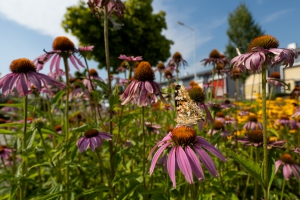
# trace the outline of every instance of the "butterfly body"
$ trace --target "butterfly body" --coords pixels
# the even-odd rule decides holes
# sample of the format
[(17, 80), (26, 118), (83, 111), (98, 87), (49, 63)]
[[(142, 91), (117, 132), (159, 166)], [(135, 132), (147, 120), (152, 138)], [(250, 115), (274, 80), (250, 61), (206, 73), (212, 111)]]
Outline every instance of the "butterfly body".
[(177, 116), (175, 120), (179, 125), (192, 126), (196, 125), (199, 121), (204, 121), (204, 117), (202, 112), (195, 102), (191, 99), (185, 87), (181, 85), (176, 85), (175, 88), (175, 104), (177, 112)]

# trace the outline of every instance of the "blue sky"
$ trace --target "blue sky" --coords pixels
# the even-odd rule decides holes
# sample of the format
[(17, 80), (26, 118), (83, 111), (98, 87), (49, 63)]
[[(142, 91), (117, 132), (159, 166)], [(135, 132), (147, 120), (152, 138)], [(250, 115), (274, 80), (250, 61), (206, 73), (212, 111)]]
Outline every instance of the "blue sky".
[[(166, 18), (168, 29), (162, 32), (167, 38), (173, 40), (174, 44), (171, 48), (171, 56), (176, 50), (180, 52), (189, 65), (186, 69), (181, 70), (181, 75), (194, 73), (194, 43), (193, 32), (185, 27), (178, 25), (178, 20), (193, 28), (196, 32), (196, 66), (197, 72), (206, 69), (201, 65), (200, 61), (208, 56), (211, 50), (217, 48), (220, 52), (224, 52), (228, 39), (226, 32), (228, 25), (227, 20), (228, 14), (232, 12), (241, 2), (245, 3), (252, 14), (254, 20), (260, 24), (265, 33), (275, 36), (280, 41), (280, 47), (286, 47), (290, 43), (296, 43), (300, 46), (300, 30), (299, 21), (297, 18), (300, 6), (300, 0), (277, 1), (271, 0), (219, 0), (215, 1), (207, 0), (153, 0), (153, 8), (155, 13), (162, 9), (167, 13)], [(43, 49), (50, 50), (53, 40), (56, 36), (64, 35), (69, 37), (77, 45), (77, 39), (63, 31), (60, 25), (67, 6), (77, 5), (78, 0), (53, 0), (49, 1), (39, 0), (0, 0), (0, 42), (1, 46), (0, 51), (0, 71), (2, 76), (10, 72), (9, 67), (12, 60), (23, 57), (28, 58), (32, 60), (43, 53)], [(101, 77), (105, 79), (107, 76), (105, 70), (99, 71)], [(97, 65), (94, 61), (89, 61), (90, 68), (96, 68)], [(42, 72), (49, 73), (48, 64)], [(153, 66), (157, 63), (151, 63)]]

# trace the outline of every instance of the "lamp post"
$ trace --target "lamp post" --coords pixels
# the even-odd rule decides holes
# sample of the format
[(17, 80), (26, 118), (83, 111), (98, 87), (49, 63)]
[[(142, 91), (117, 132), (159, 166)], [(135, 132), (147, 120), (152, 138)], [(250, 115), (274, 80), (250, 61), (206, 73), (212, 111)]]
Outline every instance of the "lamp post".
[(178, 24), (187, 28), (191, 30), (192, 32), (193, 30), (194, 42), (194, 80), (198, 79), (197, 78), (196, 67), (197, 66), (196, 63), (196, 33), (194, 29), (190, 27), (179, 21), (178, 20)]

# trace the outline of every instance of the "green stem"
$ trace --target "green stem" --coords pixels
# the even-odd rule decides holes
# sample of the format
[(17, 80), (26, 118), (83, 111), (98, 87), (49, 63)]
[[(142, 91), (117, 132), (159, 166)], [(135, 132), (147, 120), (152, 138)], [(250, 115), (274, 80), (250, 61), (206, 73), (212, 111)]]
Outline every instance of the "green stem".
[(272, 100), (272, 95), (274, 88), (274, 86), (271, 86), (269, 94), (269, 100)]
[(263, 185), (264, 191), (264, 199), (268, 199), (269, 194), (268, 193), (268, 153), (267, 144), (268, 140), (267, 129), (267, 123), (266, 104), (266, 78), (267, 66), (264, 64), (262, 67), (262, 106), (263, 130), (263, 152), (264, 160), (263, 158), (264, 166), (263, 172), (264, 176), (264, 187)]
[[(105, 6), (104, 11), (104, 35), (105, 51), (106, 65), (108, 76), (108, 96), (109, 98), (112, 92), (111, 84), (110, 69), (109, 49), (108, 30), (108, 10), (107, 6)], [(114, 163), (114, 159), (113, 144), (111, 139), (109, 142), (110, 161), (111, 176), (111, 180), (113, 180), (115, 175)], [(111, 109), (109, 112), (109, 123), (110, 121), (109, 130), (110, 134), (113, 135), (113, 124), (112, 122), (113, 114)], [(115, 197), (115, 191), (113, 186), (112, 196)]]
[[(254, 182), (255, 180), (254, 185), (254, 198), (252, 199), (257, 199), (258, 193), (258, 182), (255, 178)], [(259, 147), (257, 147), (255, 148), (256, 152), (255, 151), (256, 155), (255, 154), (256, 157), (256, 163), (259, 163), (260, 161), (260, 154)]]
[(69, 162), (68, 164), (69, 158), (69, 119), (69, 90), (70, 86), (69, 81), (69, 75), (68, 58), (67, 56), (63, 56), (64, 66), (65, 66), (66, 82), (66, 92), (65, 111), (64, 123), (65, 133), (65, 141), (66, 145), (65, 149), (66, 157), (66, 163), (67, 161), (65, 179), (67, 193), (66, 194), (66, 199), (69, 200), (70, 195), (69, 190)]
[[(27, 123), (27, 115), (28, 107), (27, 109), (28, 103), (28, 96), (25, 96), (24, 103), (24, 119), (23, 132), (22, 149), (22, 154), (25, 153), (26, 149), (26, 141)], [(24, 158), (22, 162), (22, 176), (24, 176), (24, 179), (27, 175), (27, 158)], [(26, 184), (27, 183), (23, 182), (21, 188), (21, 199), (25, 199), (26, 191)]]
[[(143, 178), (144, 192), (146, 192), (146, 140), (145, 123), (145, 109), (143, 105), (142, 110), (142, 124), (143, 130), (142, 128), (143, 134)], [(146, 193), (144, 196), (144, 199), (148, 198), (147, 197)]]
[(285, 186), (286, 181), (284, 177), (283, 180), (282, 187), (280, 200), (284, 199), (283, 198)]

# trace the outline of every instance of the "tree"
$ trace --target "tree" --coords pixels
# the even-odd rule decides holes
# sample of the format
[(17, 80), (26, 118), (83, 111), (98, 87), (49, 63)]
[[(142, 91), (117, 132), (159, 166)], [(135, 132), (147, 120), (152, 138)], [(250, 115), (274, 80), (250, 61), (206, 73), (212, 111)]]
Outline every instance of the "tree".
[(227, 58), (231, 60), (233, 57), (237, 56), (236, 47), (240, 48), (241, 53), (246, 53), (248, 46), (253, 39), (264, 34), (260, 27), (253, 19), (251, 14), (244, 3), (242, 3), (231, 13), (229, 13), (228, 22), (229, 26), (226, 32), (229, 38), (229, 42), (226, 48), (225, 55), (226, 53)]
[[(155, 65), (160, 61), (166, 61), (170, 56), (170, 46), (174, 43), (161, 34), (162, 30), (167, 28), (165, 17), (166, 14), (163, 10), (156, 14), (152, 14), (152, 0), (128, 0), (125, 2), (126, 10), (123, 17), (119, 19), (111, 18), (112, 26), (116, 27), (116, 22), (124, 24), (119, 30), (110, 29), (109, 34), (109, 40), (110, 62), (114, 70), (119, 66), (122, 61), (118, 58), (121, 53), (129, 56), (143, 56), (143, 59), (146, 60), (153, 65)], [(93, 45), (95, 46), (90, 58), (100, 63), (99, 64), (99, 68), (103, 68), (105, 65), (105, 58), (103, 32), (103, 22), (100, 22), (98, 18), (93, 16), (86, 3), (80, 0), (79, 4), (68, 8), (63, 20), (62, 25), (66, 32), (70, 32), (79, 39), (80, 45)]]

